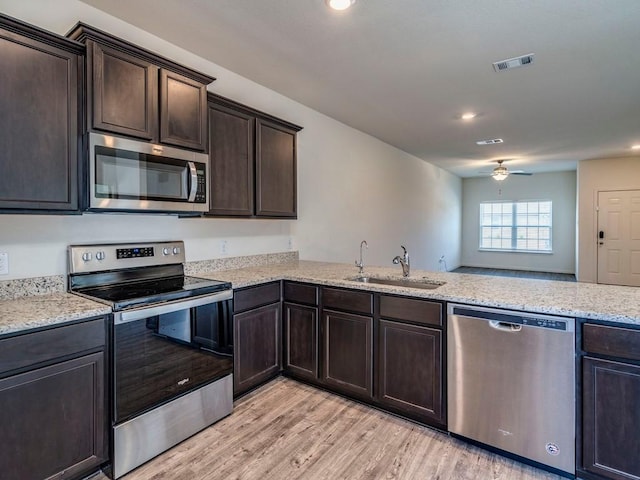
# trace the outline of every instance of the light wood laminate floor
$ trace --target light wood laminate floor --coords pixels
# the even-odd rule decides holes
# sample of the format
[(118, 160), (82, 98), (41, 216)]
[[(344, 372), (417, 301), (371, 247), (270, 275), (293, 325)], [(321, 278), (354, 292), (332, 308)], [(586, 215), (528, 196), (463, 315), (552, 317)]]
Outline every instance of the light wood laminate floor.
[(343, 398), (291, 380), (278, 378), (236, 402), (233, 414), (199, 433), (125, 476), (122, 480), (211, 480), (226, 479), (261, 480), (378, 479), (501, 480), (558, 479), (562, 477), (493, 454), (438, 432)]

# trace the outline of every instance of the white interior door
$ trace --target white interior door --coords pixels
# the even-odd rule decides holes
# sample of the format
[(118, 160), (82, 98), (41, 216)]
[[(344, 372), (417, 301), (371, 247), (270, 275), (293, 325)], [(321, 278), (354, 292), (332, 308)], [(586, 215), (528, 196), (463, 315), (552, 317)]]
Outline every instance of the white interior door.
[(597, 259), (598, 263), (597, 282), (605, 284), (640, 286), (640, 190), (628, 190), (624, 191), (603, 191), (598, 193), (598, 241)]

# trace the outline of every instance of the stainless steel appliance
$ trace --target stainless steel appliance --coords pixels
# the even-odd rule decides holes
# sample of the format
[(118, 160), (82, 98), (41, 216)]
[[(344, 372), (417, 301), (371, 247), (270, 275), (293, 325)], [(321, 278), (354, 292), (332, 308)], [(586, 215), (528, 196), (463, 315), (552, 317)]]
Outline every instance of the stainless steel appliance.
[(110, 305), (114, 311), (113, 317), (111, 361), (113, 370), (112, 447), (112, 475), (117, 478), (230, 413), (233, 407), (233, 391), (232, 292), (230, 283), (185, 276), (183, 268), (185, 259), (183, 242), (161, 242), (157, 243), (79, 245), (69, 246), (69, 288), (71, 292)]
[(448, 425), (451, 432), (569, 474), (575, 473), (575, 320), (571, 318), (454, 304), (449, 304), (447, 325), (448, 369)]
[(204, 212), (208, 210), (208, 179), (209, 157), (205, 154), (160, 145), (92, 132), (89, 136), (90, 177), (89, 184), (89, 209), (94, 210), (138, 211), (175, 213), (188, 212)]

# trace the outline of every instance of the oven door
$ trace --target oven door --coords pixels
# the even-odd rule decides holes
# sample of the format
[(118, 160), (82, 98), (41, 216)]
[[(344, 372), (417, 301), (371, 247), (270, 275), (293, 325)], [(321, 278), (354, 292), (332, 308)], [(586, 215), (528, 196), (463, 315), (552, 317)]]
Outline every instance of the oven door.
[(205, 296), (134, 310), (114, 313), (113, 359), (114, 365), (114, 420), (117, 424), (167, 402), (176, 397), (205, 385), (233, 372), (232, 291), (227, 291)]
[(207, 155), (154, 144), (91, 133), (90, 138), (90, 209), (140, 210), (166, 212), (181, 211), (207, 211)]

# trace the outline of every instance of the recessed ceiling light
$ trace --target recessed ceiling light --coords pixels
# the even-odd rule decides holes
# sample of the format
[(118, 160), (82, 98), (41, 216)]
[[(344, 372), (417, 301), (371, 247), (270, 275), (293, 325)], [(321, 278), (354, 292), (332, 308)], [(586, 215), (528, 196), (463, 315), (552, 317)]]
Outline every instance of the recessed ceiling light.
[(474, 119), (477, 115), (477, 114), (472, 112), (468, 112), (461, 115), (461, 119), (466, 121)]
[(339, 11), (343, 11), (349, 8), (354, 4), (356, 0), (325, 0), (325, 2), (331, 9)]
[(640, 150), (640, 144), (635, 144), (637, 145), (633, 145), (632, 144), (631, 149), (636, 150)]

